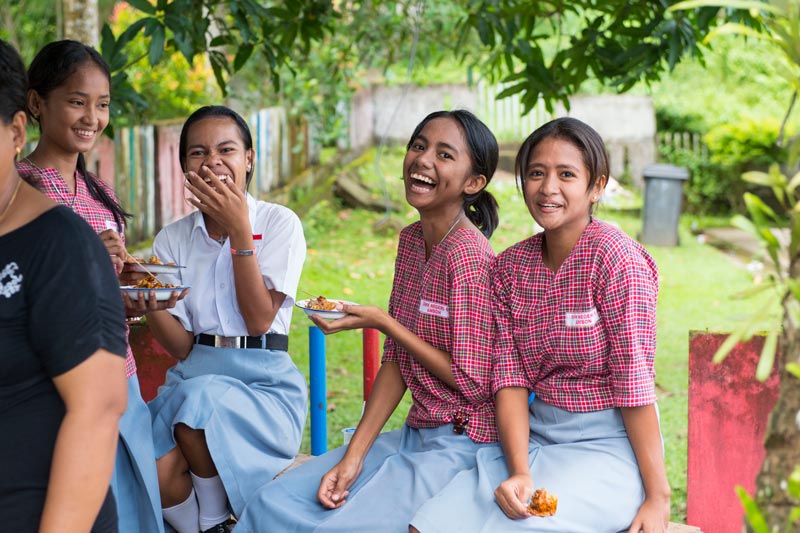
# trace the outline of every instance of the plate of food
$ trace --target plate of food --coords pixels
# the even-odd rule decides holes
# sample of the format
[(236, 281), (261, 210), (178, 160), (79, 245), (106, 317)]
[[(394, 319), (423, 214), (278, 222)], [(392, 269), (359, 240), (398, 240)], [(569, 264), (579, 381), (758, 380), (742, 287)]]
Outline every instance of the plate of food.
[(152, 255), (147, 259), (131, 256), (125, 261), (125, 270), (136, 272), (140, 272), (156, 274), (176, 274), (180, 269), (186, 267), (170, 263), (165, 263), (156, 256)]
[(348, 314), (341, 311), (341, 306), (345, 304), (350, 305), (358, 305), (352, 302), (334, 299), (328, 299), (322, 296), (297, 301), (295, 305), (303, 309), (307, 316), (317, 315), (325, 319), (331, 320), (340, 319)]
[(127, 293), (132, 300), (138, 300), (141, 294), (145, 300), (149, 300), (151, 291), (155, 292), (156, 301), (161, 301), (168, 300), (174, 291), (182, 292), (182, 291), (191, 287), (187, 286), (177, 286), (170, 284), (161, 282), (152, 276), (148, 276), (140, 280), (136, 285), (130, 286), (123, 286), (119, 288), (124, 292)]

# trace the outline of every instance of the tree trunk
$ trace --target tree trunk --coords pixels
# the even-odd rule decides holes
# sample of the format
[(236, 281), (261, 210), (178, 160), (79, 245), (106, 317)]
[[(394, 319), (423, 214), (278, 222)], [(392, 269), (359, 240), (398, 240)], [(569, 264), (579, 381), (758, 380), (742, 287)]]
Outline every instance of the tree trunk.
[(62, 0), (64, 12), (64, 25), (63, 38), (75, 40), (90, 46), (97, 48), (99, 43), (99, 31), (98, 8), (97, 0)]
[[(766, 456), (758, 478), (756, 500), (771, 529), (775, 531), (800, 531), (799, 523), (788, 526), (789, 515), (793, 507), (800, 505), (800, 501), (792, 497), (787, 490), (788, 478), (796, 466), (800, 466), (800, 381), (786, 370), (786, 362), (791, 361), (798, 361), (800, 354), (800, 331), (791, 318), (791, 309), (797, 307), (798, 301), (790, 294), (785, 297), (783, 304), (784, 309), (783, 330), (776, 363), (780, 373), (780, 387), (778, 400), (771, 414), (765, 437)], [(800, 262), (798, 256), (793, 256), (788, 271), (791, 278), (798, 279), (800, 275)]]

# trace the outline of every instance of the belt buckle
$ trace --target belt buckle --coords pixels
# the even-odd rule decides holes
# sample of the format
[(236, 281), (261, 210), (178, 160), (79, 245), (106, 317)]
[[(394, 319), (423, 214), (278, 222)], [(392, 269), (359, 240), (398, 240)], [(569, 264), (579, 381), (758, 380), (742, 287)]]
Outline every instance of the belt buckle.
[(214, 341), (214, 346), (218, 348), (235, 348), (237, 349), (241, 347), (241, 337), (235, 337), (215, 336)]

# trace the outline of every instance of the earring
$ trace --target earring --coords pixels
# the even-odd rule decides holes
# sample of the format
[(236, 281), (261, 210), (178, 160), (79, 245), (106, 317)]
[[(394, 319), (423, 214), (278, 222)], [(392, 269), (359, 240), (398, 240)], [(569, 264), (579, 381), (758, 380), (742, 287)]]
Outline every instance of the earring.
[(16, 155), (19, 156), (21, 154), (22, 148), (19, 146), (18, 145), (15, 149), (16, 151)]
[(593, 201), (597, 201), (598, 199), (598, 197), (597, 196), (593, 196), (592, 199)]
[(252, 169), (252, 165), (250, 164), (248, 164), (246, 168), (247, 172), (250, 172)]

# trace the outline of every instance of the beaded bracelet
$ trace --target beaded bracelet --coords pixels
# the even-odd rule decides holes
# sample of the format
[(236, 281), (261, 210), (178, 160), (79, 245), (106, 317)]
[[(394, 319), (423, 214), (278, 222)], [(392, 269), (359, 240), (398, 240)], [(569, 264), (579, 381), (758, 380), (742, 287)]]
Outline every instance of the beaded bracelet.
[(255, 251), (256, 250), (252, 248), (250, 249), (237, 249), (231, 248), (231, 254), (234, 256), (249, 256), (254, 255)]

